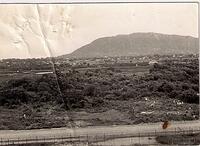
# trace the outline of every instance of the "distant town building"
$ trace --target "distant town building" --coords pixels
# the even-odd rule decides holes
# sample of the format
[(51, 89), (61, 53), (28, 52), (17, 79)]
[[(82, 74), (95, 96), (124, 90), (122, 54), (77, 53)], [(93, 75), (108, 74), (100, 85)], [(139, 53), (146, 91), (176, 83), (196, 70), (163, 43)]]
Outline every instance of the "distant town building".
[(149, 65), (153, 65), (157, 63), (159, 63), (155, 60), (151, 60), (150, 62), (149, 60)]

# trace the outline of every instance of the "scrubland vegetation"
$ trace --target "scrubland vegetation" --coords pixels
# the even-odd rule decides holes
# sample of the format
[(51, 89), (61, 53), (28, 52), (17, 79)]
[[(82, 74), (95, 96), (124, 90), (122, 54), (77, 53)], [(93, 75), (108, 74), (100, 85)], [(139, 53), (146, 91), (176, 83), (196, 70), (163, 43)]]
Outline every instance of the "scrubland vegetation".
[(198, 60), (193, 60), (187, 64), (183, 64), (171, 62), (165, 62), (161, 64), (155, 64), (149, 69), (149, 73), (145, 74), (142, 76), (138, 76), (134, 73), (124, 74), (112, 67), (103, 69), (87, 70), (85, 72), (81, 72), (74, 70), (70, 70), (66, 73), (61, 73), (57, 67), (56, 75), (50, 74), (39, 76), (16, 79), (9, 80), (0, 86), (0, 102), (1, 106), (15, 107), (21, 104), (31, 104), (36, 103), (39, 105), (44, 102), (57, 102), (58, 104), (63, 102), (71, 108), (81, 108), (99, 106), (104, 103), (104, 99), (114, 99), (118, 100), (139, 99), (142, 97), (151, 96), (175, 98), (187, 103), (199, 103), (199, 99), (197, 94), (199, 90), (199, 79)]
[[(199, 97), (197, 94), (199, 91), (199, 64), (198, 59), (187, 59), (183, 61), (178, 60), (166, 60), (152, 65), (148, 65), (144, 68), (143, 66), (136, 67), (130, 63), (127, 68), (132, 69), (126, 72), (123, 66), (121, 70), (120, 65), (102, 68), (98, 67), (81, 70), (72, 67), (68, 68), (63, 68), (65, 67), (55, 65), (56, 74), (34, 75), (13, 79), (9, 79), (0, 83), (0, 104), (1, 108), (13, 110), (18, 109), (23, 106), (29, 109), (29, 107), (37, 111), (41, 111), (42, 107), (49, 105), (49, 107), (55, 107), (56, 105), (57, 110), (68, 111), (106, 112), (110, 108), (121, 111), (129, 115), (129, 120), (135, 120), (135, 123), (146, 122), (152, 122), (162, 120), (162, 119), (152, 120), (153, 115), (143, 115), (144, 119), (141, 120), (142, 116), (138, 118), (136, 112), (136, 106), (142, 106), (144, 99), (153, 101), (162, 100), (157, 107), (152, 104), (139, 109), (155, 111), (162, 107), (168, 109), (167, 104), (164, 104), (164, 101), (171, 101), (169, 102), (177, 101), (182, 104), (193, 105), (190, 107), (198, 107), (199, 101)], [(198, 115), (198, 109), (195, 109), (193, 114), (189, 115), (190, 119), (194, 115)], [(166, 115), (165, 118), (170, 117), (170, 115)], [(38, 127), (45, 127), (44, 124)], [(186, 115), (177, 115), (181, 117)], [(180, 120), (183, 118), (174, 118)], [(163, 102), (163, 105), (159, 105)], [(62, 123), (60, 126), (64, 126)]]

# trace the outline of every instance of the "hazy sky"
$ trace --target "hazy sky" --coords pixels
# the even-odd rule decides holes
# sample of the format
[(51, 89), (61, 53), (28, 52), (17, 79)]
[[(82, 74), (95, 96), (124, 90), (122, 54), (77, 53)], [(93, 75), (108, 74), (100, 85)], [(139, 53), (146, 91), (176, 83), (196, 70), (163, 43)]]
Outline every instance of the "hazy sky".
[(52, 55), (56, 56), (69, 53), (90, 42), (100, 37), (111, 36), (119, 34), (127, 34), (137, 32), (155, 32), (169, 34), (188, 35), (198, 37), (198, 5), (195, 3), (131, 3), (127, 4), (84, 4), (40, 5), (0, 5), (0, 58), (11, 58), (44, 57)]

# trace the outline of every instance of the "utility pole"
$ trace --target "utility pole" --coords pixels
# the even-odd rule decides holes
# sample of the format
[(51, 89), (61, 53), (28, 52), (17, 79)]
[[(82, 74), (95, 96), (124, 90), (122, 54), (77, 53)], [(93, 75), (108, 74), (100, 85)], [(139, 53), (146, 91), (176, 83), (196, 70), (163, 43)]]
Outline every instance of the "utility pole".
[[(199, 97), (199, 118), (200, 116), (200, 93), (197, 93), (197, 94)], [(200, 89), (199, 88), (199, 90), (200, 90)], [(199, 119), (200, 121), (200, 118)]]

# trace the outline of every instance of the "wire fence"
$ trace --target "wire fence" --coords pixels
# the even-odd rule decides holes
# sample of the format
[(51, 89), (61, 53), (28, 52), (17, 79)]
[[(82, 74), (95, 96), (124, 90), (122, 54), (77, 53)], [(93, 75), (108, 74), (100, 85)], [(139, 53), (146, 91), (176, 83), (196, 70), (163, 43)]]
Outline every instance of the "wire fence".
[[(112, 135), (104, 133), (104, 134), (93, 135), (89, 134), (81, 135), (75, 136), (77, 135), (69, 135), (57, 136), (39, 137), (19, 138), (10, 138), (4, 139), (6, 138), (0, 138), (0, 144), (1, 146), (8, 145), (22, 145), (38, 144), (40, 143), (47, 144), (66, 143), (74, 145), (96, 145), (94, 146), (109, 145), (109, 146), (116, 145), (116, 146), (121, 143), (119, 142), (124, 143), (121, 145), (128, 144), (152, 144), (156, 145), (155, 138), (155, 137), (162, 136), (171, 136), (173, 139), (173, 135), (191, 135), (200, 133), (200, 129), (193, 129), (190, 127), (186, 127), (187, 130), (183, 130), (178, 128), (172, 129), (174, 130), (158, 131), (156, 130), (152, 132), (140, 132), (132, 134), (120, 133), (112, 134)], [(192, 136), (186, 144), (188, 145), (188, 142), (193, 143), (197, 143), (196, 139)], [(168, 142), (173, 143), (172, 139), (168, 138)], [(180, 141), (184, 141), (185, 140), (184, 136)], [(180, 144), (184, 145), (184, 143)]]

